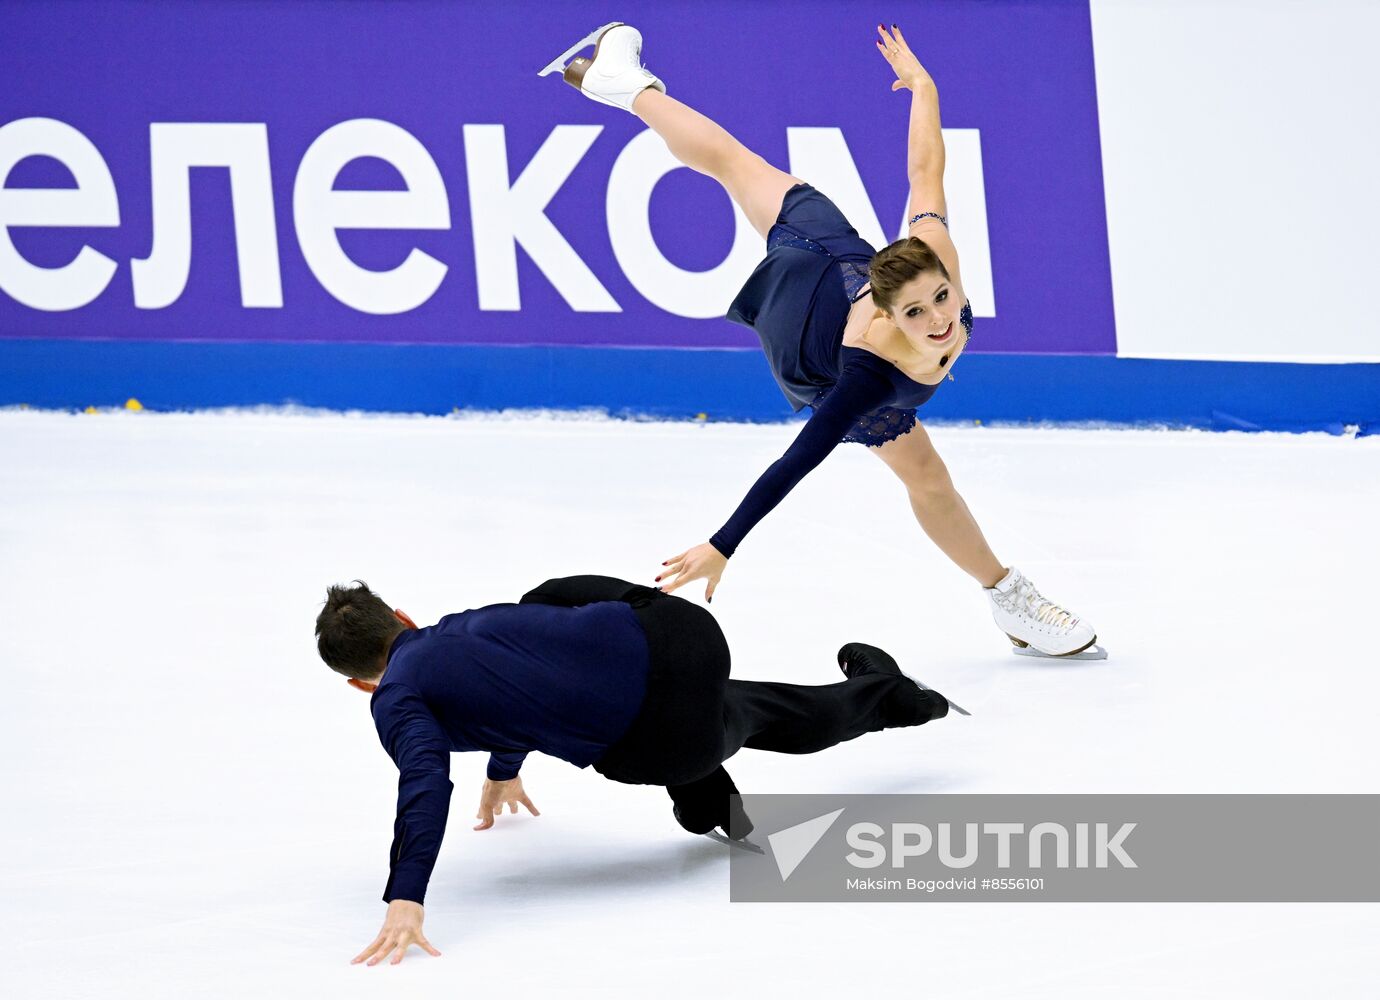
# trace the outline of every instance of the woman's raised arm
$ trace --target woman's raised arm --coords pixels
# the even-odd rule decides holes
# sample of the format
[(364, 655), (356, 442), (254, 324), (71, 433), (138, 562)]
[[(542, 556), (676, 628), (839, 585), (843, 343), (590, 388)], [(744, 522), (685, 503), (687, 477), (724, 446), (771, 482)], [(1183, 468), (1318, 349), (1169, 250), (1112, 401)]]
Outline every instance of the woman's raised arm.
[(909, 235), (922, 239), (934, 250), (950, 273), (950, 278), (961, 287), (958, 271), (958, 256), (947, 231), (947, 204), (944, 190), (945, 150), (941, 128), (937, 86), (908, 45), (900, 29), (893, 24), (889, 33), (880, 25), (878, 48), (898, 77), (892, 84), (892, 91), (907, 89), (912, 93), (908, 135), (907, 168), (910, 191), (908, 213)]

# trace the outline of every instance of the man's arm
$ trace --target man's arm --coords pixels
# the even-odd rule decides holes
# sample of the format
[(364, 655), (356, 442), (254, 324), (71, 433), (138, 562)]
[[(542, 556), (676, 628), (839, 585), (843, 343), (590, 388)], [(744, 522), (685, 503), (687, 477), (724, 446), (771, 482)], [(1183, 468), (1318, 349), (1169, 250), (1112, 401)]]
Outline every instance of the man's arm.
[(380, 687), (373, 704), (373, 712), (383, 745), (399, 768), (398, 802), (390, 860), (390, 875), (383, 897), (387, 903), (399, 898), (421, 904), (445, 832), (452, 786), (449, 776), (450, 745), (446, 735), (418, 693), (405, 685), (396, 683)]
[(423, 933), (424, 907), (412, 901), (399, 898), (389, 904), (384, 924), (375, 940), (353, 959), (351, 965), (366, 961), (372, 967), (392, 954), (392, 964), (398, 964), (410, 946), (415, 943), (433, 956), (439, 957), (441, 953), (431, 945)]
[(491, 753), (487, 767), (486, 776), (489, 780), (501, 782), (511, 780), (517, 776), (528, 754), (528, 751), (514, 751), (512, 752), (497, 752)]

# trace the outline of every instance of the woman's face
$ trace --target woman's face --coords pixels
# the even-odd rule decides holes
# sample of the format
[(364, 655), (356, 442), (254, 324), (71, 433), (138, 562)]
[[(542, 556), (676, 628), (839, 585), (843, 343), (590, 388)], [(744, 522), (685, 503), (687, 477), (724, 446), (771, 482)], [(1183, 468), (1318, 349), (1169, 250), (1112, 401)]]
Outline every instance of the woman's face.
[(922, 272), (899, 290), (889, 316), (914, 348), (927, 362), (937, 366), (942, 356), (951, 355), (962, 344), (965, 334), (959, 319), (962, 305), (952, 284), (940, 271)]

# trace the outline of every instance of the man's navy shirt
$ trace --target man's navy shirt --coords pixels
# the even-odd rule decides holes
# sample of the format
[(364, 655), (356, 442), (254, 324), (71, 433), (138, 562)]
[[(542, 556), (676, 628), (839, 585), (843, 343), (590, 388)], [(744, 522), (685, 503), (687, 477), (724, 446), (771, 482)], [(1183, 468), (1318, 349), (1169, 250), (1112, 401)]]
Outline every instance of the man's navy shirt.
[(596, 761), (630, 728), (646, 692), (648, 657), (647, 641), (630, 605), (616, 600), (570, 608), (536, 604), (500, 604), (443, 617), (435, 626), (402, 632), (391, 645), (384, 677), (372, 696), (371, 710), (381, 742), (399, 768), (399, 791), (389, 880), (383, 900), (399, 898), (422, 902), (444, 833), (450, 800), (449, 753), (455, 751), (489, 750), (488, 778), (501, 781), (516, 776), (528, 751), (539, 751), (585, 768)]

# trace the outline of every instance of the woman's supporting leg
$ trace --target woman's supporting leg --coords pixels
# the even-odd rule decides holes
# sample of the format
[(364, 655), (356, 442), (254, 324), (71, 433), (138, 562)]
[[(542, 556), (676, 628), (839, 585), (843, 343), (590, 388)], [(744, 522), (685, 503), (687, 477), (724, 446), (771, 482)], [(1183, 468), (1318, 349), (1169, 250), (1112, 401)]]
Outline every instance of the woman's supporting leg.
[(944, 463), (933, 446), (925, 429), (917, 423), (913, 430), (873, 450), (902, 481), (906, 488), (915, 517), (927, 535), (953, 562), (986, 588), (992, 587), (1006, 575), (1007, 571), (991, 550), (978, 524), (954, 486)]
[(632, 111), (663, 138), (671, 152), (686, 166), (712, 177), (724, 187), (764, 239), (778, 216), (785, 193), (801, 180), (769, 164), (759, 155), (751, 151), (718, 124), (694, 109), (650, 87), (637, 96)]

